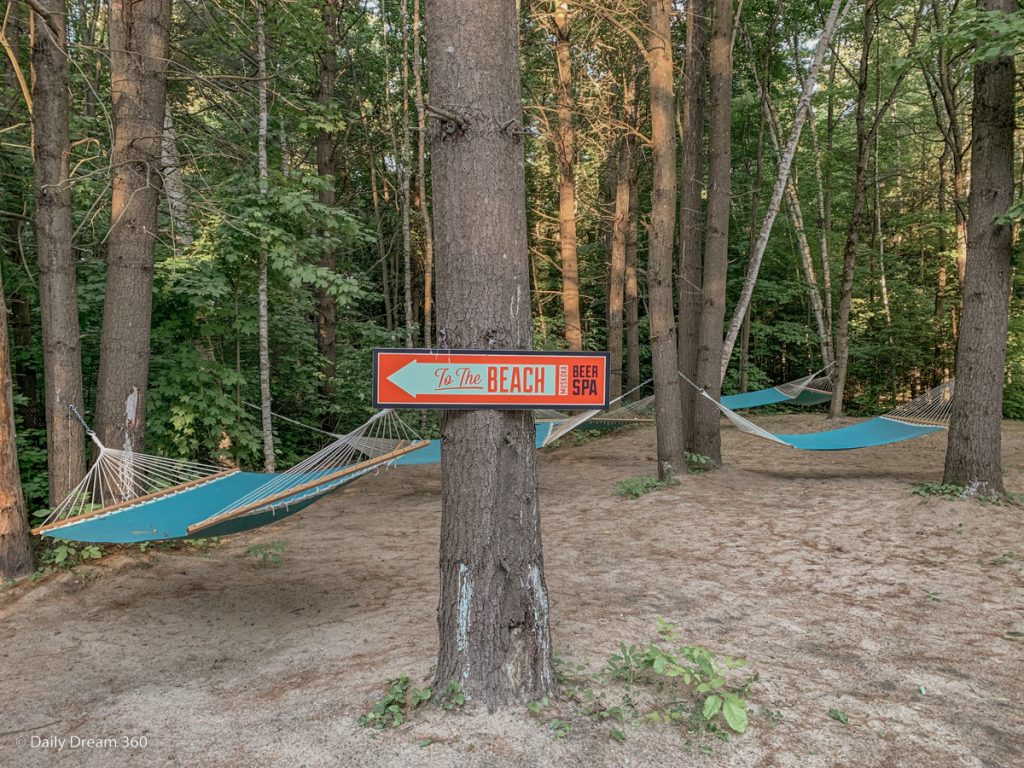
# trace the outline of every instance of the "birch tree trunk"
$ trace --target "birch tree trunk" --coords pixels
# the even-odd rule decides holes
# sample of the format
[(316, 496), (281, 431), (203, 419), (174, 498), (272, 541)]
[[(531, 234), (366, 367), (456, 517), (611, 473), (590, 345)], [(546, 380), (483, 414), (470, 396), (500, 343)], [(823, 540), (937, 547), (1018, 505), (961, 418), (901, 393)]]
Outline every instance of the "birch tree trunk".
[[(686, 28), (686, 55), (683, 76), (683, 93), (680, 160), (681, 173), (679, 203), (678, 365), (681, 372), (692, 381), (697, 380), (697, 363), (702, 305), (702, 198), (704, 190), (705, 91), (708, 71), (707, 50), (709, 25), (707, 0), (690, 0), (687, 5)], [(684, 432), (684, 446), (687, 451), (694, 451), (694, 410), (697, 393), (690, 385), (681, 386), (681, 420)]]
[[(276, 470), (276, 462), (272, 419), (271, 374), (269, 348), (269, 256), (266, 245), (261, 242), (258, 271), (258, 331), (261, 420), (265, 472), (272, 473)], [(269, 194), (269, 176), (267, 151), (268, 123), (267, 58), (266, 33), (266, 0), (256, 0), (257, 19), (256, 23), (258, 79), (258, 161), (259, 193), (264, 199)]]
[[(431, 122), (430, 141), (435, 230), (438, 344), (445, 347), (530, 349), (532, 339), (521, 92), (519, 76), (518, 17), (516, 6), (503, 0), (426, 0), (426, 25), (431, 107), (453, 117)], [(554, 689), (547, 589), (544, 581), (533, 418), (529, 411), (470, 410), (445, 412), (442, 417), (442, 508), (440, 561), (438, 688), (457, 681), (467, 696), (492, 708), (517, 702), (535, 701)]]
[(13, 579), (26, 575), (32, 571), (34, 566), (27, 515), (18, 466), (13, 404), (13, 393), (10, 350), (8, 342), (7, 311), (2, 276), (0, 274), (0, 579)]
[[(985, 59), (974, 66), (974, 90), (971, 143), (971, 185), (969, 194), (968, 249), (960, 332), (957, 346), (956, 383), (943, 482), (967, 487), (972, 494), (1003, 493), (1001, 442), (1002, 401), (1005, 371), (1012, 250), (1012, 224), (1001, 219), (1013, 203), (1013, 162), (1015, 75), (1014, 56), (1007, 55)], [(979, 0), (978, 7), (984, 13), (1013, 13), (1017, 6), (1014, 0)]]
[(168, 205), (171, 222), (173, 242), (186, 248), (193, 243), (192, 229), (188, 218), (188, 203), (176, 139), (176, 133), (169, 105), (165, 105), (164, 121), (161, 142), (161, 165), (163, 188)]
[(575, 135), (573, 123), (573, 103), (571, 69), (569, 4), (563, 0), (552, 0), (555, 4), (554, 15), (555, 42), (557, 66), (557, 155), (559, 167), (559, 219), (563, 309), (566, 342), (570, 350), (582, 350), (582, 334), (580, 308), (577, 246), (575, 186)]
[[(44, 19), (35, 14), (32, 47), (32, 112), (35, 204), (35, 232), (39, 279), (49, 480), (49, 502), (52, 507), (62, 501), (85, 473), (84, 433), (80, 424), (70, 417), (68, 409), (73, 405), (82, 410), (81, 348), (77, 293), (76, 266), (73, 245), (69, 157), (70, 153), (68, 57), (66, 51), (66, 31), (63, 23), (52, 29)], [(64, 0), (47, 0), (43, 6), (54, 18), (63, 18)]]
[(158, 205), (162, 182), (160, 169), (171, 9), (171, 0), (152, 0), (146, 3), (111, 0), (109, 24), (110, 59), (113, 130), (111, 224), (108, 236), (106, 288), (100, 349), (96, 418), (98, 435), (103, 444), (128, 451), (143, 451), (149, 367), (153, 277)]
[(735, 343), (754, 289), (767, 244), (789, 179), (790, 171), (804, 123), (808, 114), (819, 71), (833, 34), (852, 4), (852, 0), (834, 0), (816, 47), (815, 54), (803, 85), (792, 128), (784, 151), (780, 159), (777, 178), (754, 251), (751, 255), (743, 285), (723, 346), (721, 361), (721, 377), (725, 376)]
[(652, 357), (655, 395), (658, 473), (660, 479), (665, 480), (686, 471), (683, 444), (673, 284), (674, 259), (673, 250), (676, 198), (676, 148), (674, 122), (673, 68), (670, 19), (672, 0), (648, 0), (650, 27), (647, 52), (651, 98), (651, 133), (653, 173), (648, 275)]

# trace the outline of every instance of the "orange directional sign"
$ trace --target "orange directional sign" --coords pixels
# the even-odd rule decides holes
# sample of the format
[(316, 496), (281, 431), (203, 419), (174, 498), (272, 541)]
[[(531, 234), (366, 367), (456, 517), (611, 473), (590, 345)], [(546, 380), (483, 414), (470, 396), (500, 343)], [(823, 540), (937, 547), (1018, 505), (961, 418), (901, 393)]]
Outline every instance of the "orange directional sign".
[(609, 352), (561, 352), (398, 349), (374, 349), (373, 366), (373, 405), (379, 408), (512, 409), (605, 409), (609, 403)]

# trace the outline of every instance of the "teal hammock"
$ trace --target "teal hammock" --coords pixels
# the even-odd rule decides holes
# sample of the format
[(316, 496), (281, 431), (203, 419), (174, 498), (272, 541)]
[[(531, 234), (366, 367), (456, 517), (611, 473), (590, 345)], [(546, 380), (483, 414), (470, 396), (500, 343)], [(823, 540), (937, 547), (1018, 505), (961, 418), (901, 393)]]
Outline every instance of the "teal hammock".
[(833, 451), (850, 450), (894, 444), (947, 429), (952, 406), (954, 383), (953, 379), (881, 416), (842, 428), (811, 433), (779, 434), (769, 432), (708, 395), (703, 390), (699, 390), (702, 396), (713, 402), (736, 428), (747, 434), (801, 450), (812, 451)]
[[(198, 463), (120, 451), (103, 446), (91, 430), (87, 432), (99, 450), (98, 458), (83, 480), (33, 533), (78, 542), (122, 544), (215, 537), (251, 530), (295, 515), (322, 497), (370, 473), (398, 465), (432, 464), (440, 462), (440, 440), (422, 440), (392, 411), (382, 411), (367, 422), (286, 472), (272, 474), (240, 471)], [(536, 447), (547, 444), (553, 424), (537, 424)]]

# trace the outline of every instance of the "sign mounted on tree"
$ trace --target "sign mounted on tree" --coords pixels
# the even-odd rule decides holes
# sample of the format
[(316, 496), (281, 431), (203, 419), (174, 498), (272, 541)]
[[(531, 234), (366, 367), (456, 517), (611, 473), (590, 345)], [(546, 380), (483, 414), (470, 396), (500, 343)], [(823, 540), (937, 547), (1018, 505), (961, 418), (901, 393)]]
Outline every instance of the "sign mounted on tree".
[(504, 410), (549, 408), (558, 409), (606, 409), (609, 405), (609, 352), (561, 352), (486, 350), (373, 349), (373, 406), (379, 408), (499, 409)]

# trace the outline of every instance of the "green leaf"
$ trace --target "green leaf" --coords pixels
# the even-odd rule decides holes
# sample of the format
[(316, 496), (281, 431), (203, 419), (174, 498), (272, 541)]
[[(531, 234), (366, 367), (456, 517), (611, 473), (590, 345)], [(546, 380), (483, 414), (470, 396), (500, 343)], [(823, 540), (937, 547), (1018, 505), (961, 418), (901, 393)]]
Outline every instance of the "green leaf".
[(705, 720), (710, 720), (721, 710), (723, 702), (722, 698), (717, 695), (711, 695), (705, 700), (702, 713)]
[(829, 717), (847, 726), (849, 718), (847, 714), (841, 710), (832, 708), (828, 712)]
[(611, 729), (609, 733), (610, 737), (614, 740), (619, 743), (623, 743), (626, 739), (626, 735), (623, 730), (617, 729)]
[(732, 730), (738, 733), (744, 733), (748, 724), (747, 705), (745, 701), (737, 696), (730, 694), (725, 697), (722, 713), (726, 722)]

